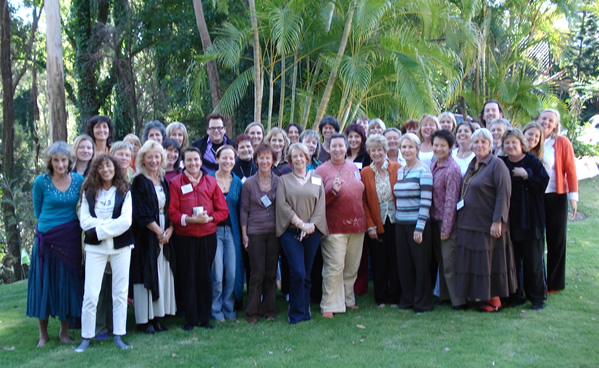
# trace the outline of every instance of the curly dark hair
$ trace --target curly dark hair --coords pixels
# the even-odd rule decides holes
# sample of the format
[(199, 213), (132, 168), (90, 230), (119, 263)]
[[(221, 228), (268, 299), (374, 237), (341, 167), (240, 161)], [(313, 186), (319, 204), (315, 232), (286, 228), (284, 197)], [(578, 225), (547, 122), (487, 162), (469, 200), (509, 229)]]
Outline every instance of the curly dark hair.
[(129, 190), (129, 184), (123, 172), (119, 167), (118, 162), (111, 156), (107, 154), (99, 154), (92, 162), (88, 175), (83, 184), (82, 191), (87, 194), (89, 192), (97, 195), (102, 188), (103, 184), (99, 171), (100, 166), (105, 162), (108, 161), (113, 162), (115, 174), (112, 180), (112, 185), (115, 186), (120, 193), (125, 196)]
[(89, 119), (86, 123), (85, 129), (85, 133), (92, 138), (95, 144), (95, 137), (93, 132), (93, 128), (99, 123), (107, 123), (109, 130), (109, 135), (107, 139), (106, 145), (110, 148), (112, 143), (114, 140), (114, 125), (112, 121), (109, 117), (101, 115), (96, 115)]

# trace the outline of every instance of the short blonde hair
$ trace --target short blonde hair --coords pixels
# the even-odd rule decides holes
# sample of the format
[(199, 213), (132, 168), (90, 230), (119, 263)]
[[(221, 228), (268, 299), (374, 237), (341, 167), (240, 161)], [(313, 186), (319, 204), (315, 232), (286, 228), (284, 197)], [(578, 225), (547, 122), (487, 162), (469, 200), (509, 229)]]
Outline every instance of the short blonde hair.
[(446, 111), (442, 113), (437, 118), (439, 122), (444, 118), (446, 117), (449, 118), (449, 119), (452, 124), (452, 130), (451, 128), (452, 133), (454, 132), (457, 124), (454, 114), (448, 111)]
[(139, 137), (132, 133), (128, 133), (123, 139), (123, 141), (127, 142), (130, 141), (135, 142), (130, 144), (132, 144), (133, 145), (135, 143), (136, 144), (140, 147), (142, 146), (141, 141), (139, 138)]
[(310, 164), (311, 160), (310, 154), (308, 149), (304, 144), (300, 142), (292, 143), (288, 150), (287, 157), (288, 162), (292, 163), (291, 162), (292, 155), (294, 150), (297, 150), (304, 154), (304, 155), (306, 159), (306, 164)]
[(486, 128), (480, 128), (473, 132), (471, 136), (470, 144), (470, 148), (472, 151), (472, 146), (475, 139), (476, 138), (481, 137), (489, 142), (490, 146), (492, 146), (493, 142), (493, 138), (491, 132)]
[(133, 145), (127, 142), (123, 141), (117, 141), (112, 144), (110, 151), (110, 155), (113, 156), (116, 152), (121, 150), (128, 149), (130, 150), (132, 157), (133, 155), (134, 150), (133, 149)]
[(409, 140), (416, 145), (417, 149), (420, 150), (421, 142), (420, 138), (415, 134), (413, 133), (407, 133), (403, 135), (402, 135), (399, 140), (399, 146), (401, 147), (403, 141), (407, 139)]
[(184, 137), (183, 141), (181, 145), (181, 149), (185, 148), (188, 144), (188, 133), (186, 127), (183, 123), (176, 121), (175, 122), (168, 123), (170, 124), (166, 127), (166, 133), (167, 137), (170, 137), (171, 133), (172, 133), (176, 130), (181, 130), (183, 133)]
[(501, 139), (503, 143), (509, 137), (514, 137), (518, 139), (520, 141), (523, 153), (524, 152), (528, 152), (529, 150), (529, 146), (527, 141), (520, 129), (507, 129)]
[(385, 153), (387, 153), (389, 149), (388, 146), (388, 142), (387, 138), (383, 135), (379, 134), (372, 134), (367, 138), (366, 143), (366, 149), (369, 154), (371, 149), (371, 148), (378, 147), (382, 147)]
[(422, 125), (429, 120), (434, 122), (438, 131), (439, 127), (439, 122), (436, 116), (429, 114), (425, 114), (419, 119), (417, 134), (420, 141), (423, 141), (424, 139), (422, 135)]
[[(539, 118), (543, 113), (548, 113), (546, 112), (553, 113), (556, 117), (557, 123), (555, 129), (550, 133), (551, 138), (556, 138), (561, 130), (561, 116), (558, 110), (554, 109), (545, 109), (539, 114)], [(547, 138), (549, 137), (544, 137)]]
[(161, 157), (161, 163), (158, 172), (159, 177), (161, 178), (164, 176), (167, 158), (166, 157), (166, 152), (160, 143), (156, 141), (152, 140), (147, 140), (140, 149), (137, 155), (136, 160), (136, 165), (137, 173), (149, 176), (148, 172), (145, 167), (144, 160), (146, 154), (156, 152), (160, 153)]
[(270, 141), (273, 135), (277, 134), (281, 134), (283, 137), (285, 144), (285, 145), (282, 151), (282, 155), (284, 156), (288, 149), (290, 144), (290, 141), (288, 137), (286, 132), (282, 129), (281, 129), (277, 127), (271, 129), (264, 139), (264, 143), (270, 146)]

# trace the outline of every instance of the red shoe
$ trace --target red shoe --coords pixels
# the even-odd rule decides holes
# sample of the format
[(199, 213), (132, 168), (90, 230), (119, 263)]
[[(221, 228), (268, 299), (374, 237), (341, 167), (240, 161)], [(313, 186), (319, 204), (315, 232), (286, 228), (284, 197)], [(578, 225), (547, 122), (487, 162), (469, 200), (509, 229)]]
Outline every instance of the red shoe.
[(555, 294), (561, 291), (562, 290), (548, 290), (548, 294)]

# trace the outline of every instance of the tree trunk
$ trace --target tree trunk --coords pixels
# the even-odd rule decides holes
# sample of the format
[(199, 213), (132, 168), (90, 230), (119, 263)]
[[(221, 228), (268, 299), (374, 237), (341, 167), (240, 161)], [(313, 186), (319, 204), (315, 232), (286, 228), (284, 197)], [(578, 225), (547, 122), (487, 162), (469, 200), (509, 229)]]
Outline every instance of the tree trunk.
[(295, 114), (296, 94), (297, 77), (299, 66), (299, 62), (298, 60), (297, 49), (294, 56), (293, 72), (292, 77), (291, 103), (290, 106), (291, 104), (290, 118), (289, 123), (294, 123)]
[(285, 75), (286, 75), (285, 71), (286, 65), (286, 59), (285, 55), (282, 55), (281, 62), (281, 68), (280, 97), (279, 116), (278, 123), (278, 127), (281, 128), (283, 127), (283, 122), (285, 106), (285, 96), (286, 80)]
[(255, 0), (248, 0), (250, 11), (250, 16), (252, 28), (253, 44), (254, 66), (254, 93), (255, 97), (254, 102), (254, 122), (261, 122), (262, 91), (263, 91), (262, 85), (263, 77), (261, 66), (261, 50), (259, 38), (257, 15), (256, 11)]
[(60, 9), (58, 0), (46, 0), (47, 39), (47, 97), (49, 109), (49, 118), (50, 134), (52, 141), (67, 141), (66, 117), (65, 98), (63, 57), (61, 31)]
[(356, 0), (351, 0), (344, 27), (344, 31), (340, 43), (337, 55), (326, 86), (323, 95), (320, 105), (318, 109), (313, 127), (313, 129), (316, 129), (319, 123), (325, 115), (335, 81), (337, 73), (349, 36), (351, 28), (353, 16), (356, 5)]
[(2, 78), (3, 108), (3, 140), (2, 144), (3, 164), (2, 169), (6, 185), (2, 191), (2, 215), (5, 228), (7, 244), (7, 253), (3, 261), (6, 268), (13, 271), (12, 280), (5, 280), (8, 281), (19, 280), (22, 276), (19, 233), (17, 226), (15, 207), (10, 188), (14, 175), (14, 96), (11, 61), (11, 48), (10, 17), (8, 5), (6, 0), (0, 0), (0, 31), (1, 35), (0, 66)]

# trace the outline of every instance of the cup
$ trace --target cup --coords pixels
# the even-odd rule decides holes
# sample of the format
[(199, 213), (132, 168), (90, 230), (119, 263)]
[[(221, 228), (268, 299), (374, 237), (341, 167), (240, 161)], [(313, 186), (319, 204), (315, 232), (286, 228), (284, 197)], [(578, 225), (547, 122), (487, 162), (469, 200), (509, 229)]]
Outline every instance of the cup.
[(197, 216), (203, 213), (204, 211), (204, 210), (203, 206), (196, 206), (198, 207), (193, 207), (193, 216)]

